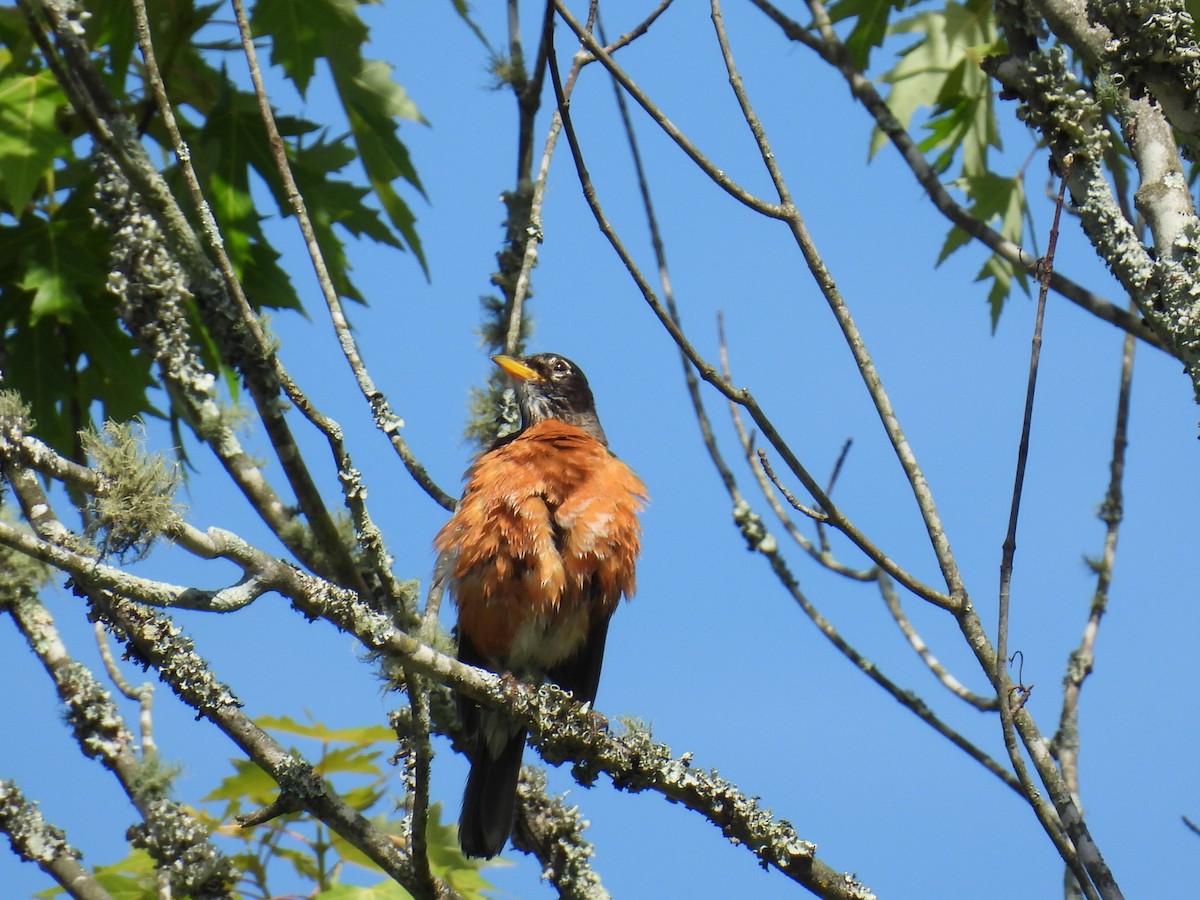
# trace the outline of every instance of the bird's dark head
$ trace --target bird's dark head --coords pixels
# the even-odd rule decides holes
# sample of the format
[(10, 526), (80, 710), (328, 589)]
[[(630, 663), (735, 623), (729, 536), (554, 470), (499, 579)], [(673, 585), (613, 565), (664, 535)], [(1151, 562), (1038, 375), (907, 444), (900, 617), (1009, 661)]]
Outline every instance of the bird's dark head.
[(493, 356), (492, 360), (514, 380), (520, 410), (522, 430), (547, 419), (556, 419), (580, 428), (607, 445), (607, 441), (596, 412), (594, 398), (584, 373), (575, 363), (557, 354), (543, 353), (519, 359), (503, 355)]

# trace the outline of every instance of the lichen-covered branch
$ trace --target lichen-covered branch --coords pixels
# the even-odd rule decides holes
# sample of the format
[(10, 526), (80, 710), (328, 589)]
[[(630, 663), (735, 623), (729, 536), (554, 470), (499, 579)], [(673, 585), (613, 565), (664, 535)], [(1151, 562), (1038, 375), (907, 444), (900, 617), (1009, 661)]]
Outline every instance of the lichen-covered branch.
[(556, 686), (546, 685), (540, 688), (515, 691), (509, 710), (530, 727), (531, 738), (548, 762), (572, 762), (574, 776), (583, 784), (591, 784), (600, 772), (607, 773), (619, 789), (634, 792), (653, 790), (711, 820), (735, 845), (744, 846), (764, 865), (779, 870), (820, 897), (865, 900), (875, 895), (850, 874), (835, 871), (815, 856), (815, 845), (801, 839), (788, 821), (777, 818), (716, 773), (693, 767), (691, 753), (674, 759), (667, 746), (653, 741), (647, 733), (633, 729), (614, 737), (606, 735), (595, 714), (577, 704)]
[(533, 854), (542, 864), (544, 878), (554, 886), (560, 897), (569, 900), (608, 900), (609, 894), (591, 863), (594, 853), (593, 845), (583, 836), (586, 823), (578, 807), (566, 805), (562, 797), (548, 794), (545, 772), (527, 765), (522, 771), (518, 787), (518, 815), (512, 838), (515, 849)]
[(59, 636), (53, 619), (39, 600), (26, 596), (12, 602), (8, 610), (28, 644), (50, 676), (65, 710), (66, 720), (85, 756), (95, 758), (115, 776), (143, 820), (131, 830), (132, 845), (146, 849), (180, 894), (202, 898), (230, 898), (238, 875), (235, 865), (211, 843), (208, 829), (193, 817), (184, 806), (166, 795), (174, 773), (152, 760), (141, 759), (135, 751), (133, 735), (110, 696), (88, 669), (72, 659)]
[(313, 772), (312, 765), (277, 742), (240, 711), (240, 702), (229, 687), (219, 682), (178, 625), (166, 617), (109, 590), (95, 586), (87, 579), (76, 584), (76, 591), (90, 600), (95, 610), (136, 659), (153, 668), (183, 702), (216, 725), (278, 784), (282, 794), (297, 798), (306, 809), (379, 865), (381, 869), (408, 889), (417, 890), (409, 857), (385, 832), (380, 831), (352, 807), (339, 798), (331, 786)]
[(6, 834), (13, 851), (19, 858), (37, 865), (53, 879), (73, 900), (111, 900), (111, 896), (79, 861), (81, 854), (67, 842), (63, 831), (46, 821), (36, 806), (25, 798), (13, 781), (0, 779), (0, 830)]
[[(1146, 217), (1155, 240), (1154, 253), (1143, 245), (1133, 224), (1127, 220), (1106, 176), (1104, 162), (1112, 137), (1104, 123), (1104, 109), (1093, 87), (1076, 76), (1062, 44), (1044, 48), (1037, 43), (1041, 22), (1030, 18), (1030, 6), (1004, 1), (996, 6), (999, 20), (1009, 38), (1010, 54), (987, 61), (986, 69), (1003, 87), (1007, 95), (1021, 100), (1019, 115), (1042, 135), (1052, 151), (1060, 171), (1066, 172), (1074, 209), (1092, 245), (1135, 302), (1146, 321), (1183, 362), (1200, 399), (1200, 305), (1196, 300), (1200, 263), (1200, 225), (1180, 163), (1171, 123), (1164, 117), (1162, 108), (1121, 73), (1104, 72), (1097, 75), (1113, 94), (1117, 115), (1139, 172), (1140, 184), (1135, 195), (1138, 210)], [(1060, 3), (1050, 21), (1086, 53), (1104, 33), (1090, 34), (1078, 15), (1066, 14)]]

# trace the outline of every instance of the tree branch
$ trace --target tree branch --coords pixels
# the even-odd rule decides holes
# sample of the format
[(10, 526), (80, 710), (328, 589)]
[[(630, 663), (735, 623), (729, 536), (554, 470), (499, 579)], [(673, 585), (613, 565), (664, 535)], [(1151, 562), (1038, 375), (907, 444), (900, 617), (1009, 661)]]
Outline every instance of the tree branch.
[(62, 829), (46, 822), (34, 804), (26, 800), (14, 782), (10, 780), (0, 780), (0, 830), (8, 836), (13, 852), (23, 860), (34, 863), (51, 877), (73, 900), (111, 900), (111, 896), (78, 861), (82, 854), (67, 842)]
[[(844, 45), (833, 28), (824, 4), (816, 0), (810, 0), (809, 5), (821, 37), (814, 35), (767, 0), (750, 1), (776, 24), (787, 38), (810, 49), (843, 76), (853, 96), (872, 117), (880, 131), (888, 137), (936, 209), (956, 226), (1014, 266), (1032, 271), (1035, 256), (1003, 236), (955, 202), (909, 132), (892, 113), (890, 108), (868, 77), (854, 65)], [(1168, 353), (1175, 353), (1142, 319), (1090, 291), (1056, 271), (1052, 276), (1051, 289), (1101, 319)]]

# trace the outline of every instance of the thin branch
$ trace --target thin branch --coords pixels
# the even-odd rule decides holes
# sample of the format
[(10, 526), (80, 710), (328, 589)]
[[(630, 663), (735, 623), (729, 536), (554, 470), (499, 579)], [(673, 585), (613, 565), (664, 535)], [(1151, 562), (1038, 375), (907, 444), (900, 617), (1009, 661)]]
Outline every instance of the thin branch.
[(836, 283), (821, 257), (798, 209), (792, 201), (787, 185), (761, 123), (753, 109), (734, 60), (725, 27), (719, 0), (711, 0), (712, 20), (732, 88), (779, 197), (784, 219), (796, 242), (816, 283), (829, 305), (850, 349), (879, 419), (909, 482), (949, 595), (957, 603), (962, 602), (966, 592), (931, 491), (906, 437), (863, 338)]
[[(671, 5), (674, 0), (660, 0), (659, 5), (652, 10), (648, 15), (631, 30), (620, 35), (616, 41), (608, 43), (601, 26), (601, 16), (598, 6), (596, 14), (597, 33), (601, 41), (605, 43), (605, 52), (611, 55), (645, 34), (654, 23)], [(584, 53), (581, 58), (582, 65), (587, 65), (597, 60), (595, 56)], [(618, 96), (622, 96), (618, 90)]]
[[(1070, 654), (1064, 679), (1063, 700), (1058, 729), (1052, 741), (1052, 749), (1060, 764), (1065, 782), (1076, 802), (1080, 804), (1079, 756), (1081, 745), (1078, 716), (1083, 684), (1093, 669), (1096, 643), (1102, 618), (1107, 609), (1120, 525), (1123, 517), (1123, 483), (1127, 445), (1127, 433), (1136, 342), (1132, 335), (1127, 335), (1123, 343), (1116, 418), (1112, 447), (1109, 484), (1098, 516), (1106, 526), (1101, 557), (1093, 565), (1096, 575), (1096, 585), (1079, 645)], [(1078, 889), (1077, 879), (1072, 888)]]
[(281, 387), (291, 388), (294, 403), (298, 393), (273, 351), (245, 294), (191, 161), (191, 153), (181, 134), (156, 61), (145, 0), (132, 0), (139, 44), (146, 67), (148, 79), (194, 207), (199, 215), (208, 250), (215, 260), (221, 281), (220, 300), (229, 302), (230, 311), (242, 328), (239, 338), (234, 338), (227, 327), (230, 323), (218, 322), (210, 315), (208, 319), (214, 335), (225, 344), (224, 349), (241, 371), (276, 455), (321, 548), (320, 557), (310, 556), (305, 563), (320, 566), (322, 558), (329, 559), (342, 579), (352, 586), (365, 590), (360, 574), (326, 507), (278, 403), (278, 393)]
[[(852, 446), (852, 439), (847, 437), (832, 469), (825, 490), (828, 495), (832, 495), (835, 484)], [(828, 553), (830, 549), (827, 535), (822, 521), (816, 520), (816, 528), (822, 552)]]
[(579, 21), (575, 18), (562, 0), (551, 0), (557, 13), (575, 34), (585, 49), (608, 70), (621, 85), (679, 147), (706, 175), (731, 196), (751, 209), (773, 218), (781, 218), (785, 212), (781, 207), (763, 200), (748, 192), (705, 156), (666, 116), (622, 69), (616, 65), (611, 56)]
[(1017, 748), (1012, 726), (1012, 701), (1006, 688), (1010, 597), (1017, 529), (1028, 453), (1034, 403), (1042, 342), (1042, 334), (1050, 271), (1052, 271), (1067, 180), (1065, 176), (1061, 180), (1046, 256), (1042, 261), (1043, 269), (1034, 326), (1022, 424), (1018, 447), (1015, 474), (1007, 529), (1002, 548), (999, 583), (998, 624), (996, 645), (997, 671), (993, 677), (1000, 699), (1001, 720), (1014, 766), (1024, 781), (1028, 783), (1023, 761)]
[(153, 731), (153, 707), (154, 685), (147, 681), (135, 689), (124, 677), (113, 656), (106, 629), (97, 621), (92, 627), (100, 657), (110, 680), (122, 695), (139, 704), (139, 726), (143, 762), (153, 761), (157, 755), (157, 748)]
[[(770, 462), (767, 452), (763, 449), (757, 449), (757, 455), (758, 461), (767, 477), (792, 508), (813, 520), (819, 525), (828, 520), (828, 515), (803, 504), (789, 491), (779, 478)], [(822, 553), (811, 542), (805, 541), (812, 554), (819, 557)], [(749, 441), (744, 442), (749, 446)]]
[[(371, 411), (376, 426), (388, 439), (413, 479), (431, 498), (445, 509), (453, 510), (454, 500), (435, 483), (411, 451), (400, 432), (404, 424), (402, 419), (394, 413), (384, 393), (376, 387), (366, 368), (324, 259), (303, 197), (295, 180), (286, 152), (286, 145), (278, 129), (258, 63), (253, 37), (242, 0), (232, 0), (233, 7), (253, 87), (273, 157), (287, 197), (295, 215), (342, 352)], [(326, 419), (314, 420), (330, 441), (341, 473), (353, 472), (341, 442), (340, 429), (322, 424)], [(355, 498), (359, 516), (365, 515), (360, 491), (352, 484), (344, 484), (347, 499)], [(378, 569), (385, 572), (388, 567), (381, 562), (387, 553), (380, 547), (376, 552)], [(377, 530), (373, 530), (373, 542), (382, 542)]]
[[(542, 213), (550, 165), (561, 126), (561, 118), (556, 110), (550, 121), (537, 174), (533, 181), (525, 233), (519, 237), (524, 246), (507, 313), (508, 323), (505, 332), (504, 352), (511, 355), (519, 353), (522, 340), (525, 303), (529, 294), (531, 277), (543, 238)], [(546, 62), (553, 40), (552, 8), (547, 3), (539, 43), (536, 93), (526, 85), (516, 85), (519, 112), (518, 167), (518, 187), (529, 178), (532, 164), (531, 147), (526, 148), (526, 133), (531, 143), (533, 123), (540, 105)], [(516, 0), (509, 6), (510, 28), (514, 41), (519, 41), (519, 30), (516, 26)], [(567, 81), (566, 94), (570, 95), (580, 67), (574, 66)]]
[(1004, 742), (1013, 768), (1021, 782), (1023, 790), (1048, 835), (1054, 842), (1066, 864), (1085, 889), (1094, 891), (1075, 849), (1061, 831), (1062, 824), (1041, 798), (1025, 764), (1018, 742), (1013, 720), (1015, 708), (1024, 706), (1014, 704), (1014, 687), (1007, 673), (1010, 595), (1017, 527), (1027, 459), (1040, 356), (1045, 308), (1067, 182), (1065, 174), (1061, 180), (1046, 256), (1041, 263), (1043, 267), (1033, 334), (1022, 426), (1019, 442), (1013, 492), (1007, 531), (1003, 544), (999, 583), (998, 623), (994, 672), (991, 677), (997, 693)]
[[(722, 378), (717, 369), (700, 355), (660, 301), (609, 222), (598, 201), (571, 123), (570, 114), (564, 115), (564, 126), (585, 198), (602, 232), (612, 245), (648, 304), (662, 325), (694, 367), (701, 378), (718, 389), (724, 396), (745, 408), (768, 441), (829, 517), (830, 523), (841, 531), (869, 557), (918, 596), (942, 608), (954, 610), (959, 602), (914, 579), (892, 561), (846, 518), (803, 466), (748, 390), (735, 388)], [(561, 104), (562, 97), (556, 59), (552, 54), (550, 61), (552, 81)], [(588, 47), (599, 49), (594, 39)]]
[(951, 673), (929, 649), (927, 644), (913, 626), (903, 610), (899, 596), (887, 575), (881, 572), (876, 575), (880, 592), (891, 615), (910, 645), (943, 686), (955, 695), (980, 711), (993, 711), (998, 709), (998, 702), (995, 696), (988, 697), (972, 692)]

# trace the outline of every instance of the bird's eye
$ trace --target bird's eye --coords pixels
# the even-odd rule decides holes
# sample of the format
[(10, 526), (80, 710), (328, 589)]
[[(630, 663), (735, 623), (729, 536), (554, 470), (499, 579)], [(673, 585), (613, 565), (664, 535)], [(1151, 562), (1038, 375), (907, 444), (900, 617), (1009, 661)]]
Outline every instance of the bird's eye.
[(564, 376), (570, 373), (570, 365), (562, 359), (556, 358), (552, 364), (552, 374), (559, 377)]

